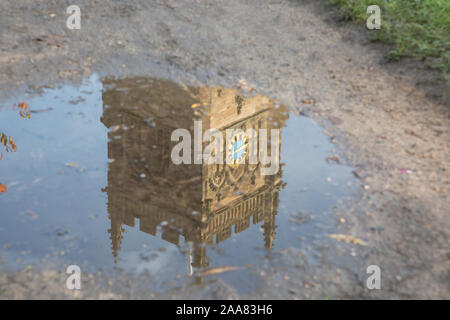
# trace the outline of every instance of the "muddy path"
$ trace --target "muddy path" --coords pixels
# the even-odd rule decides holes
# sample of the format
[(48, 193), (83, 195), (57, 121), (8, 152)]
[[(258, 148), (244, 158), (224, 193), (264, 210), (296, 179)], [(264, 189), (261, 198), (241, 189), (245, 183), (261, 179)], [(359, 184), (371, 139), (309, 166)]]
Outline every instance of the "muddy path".
[[(311, 118), (318, 123), (335, 147), (338, 161), (354, 168), (353, 174), (357, 184), (351, 201), (337, 202), (332, 213), (337, 233), (366, 239), (368, 246), (333, 240), (315, 253), (320, 264), (308, 264), (301, 249), (293, 247), (278, 253), (276, 258), (283, 262), (282, 268), (265, 271), (261, 276), (261, 285), (256, 291), (243, 293), (219, 277), (162, 293), (139, 287), (139, 281), (125, 278), (111, 282), (106, 276), (91, 274), (84, 290), (74, 294), (60, 287), (66, 276), (60, 269), (44, 267), (14, 272), (4, 270), (0, 275), (0, 298), (147, 298), (151, 297), (196, 298), (449, 298), (449, 181), (450, 120), (448, 108), (427, 99), (425, 92), (415, 85), (415, 77), (411, 72), (395, 73), (387, 65), (380, 65), (383, 53), (364, 41), (360, 31), (334, 24), (325, 9), (310, 1), (223, 1), (110, 1), (78, 1), (82, 13), (81, 30), (68, 30), (65, 24), (68, 1), (28, 1), (0, 2), (0, 97), (3, 102), (38, 96), (42, 90), (62, 83), (79, 85), (94, 74), (119, 78), (145, 76), (167, 79), (180, 85), (237, 87), (244, 86), (288, 106), (293, 113)], [(366, 287), (366, 267), (373, 264), (380, 266), (382, 271), (382, 290), (369, 291)]]

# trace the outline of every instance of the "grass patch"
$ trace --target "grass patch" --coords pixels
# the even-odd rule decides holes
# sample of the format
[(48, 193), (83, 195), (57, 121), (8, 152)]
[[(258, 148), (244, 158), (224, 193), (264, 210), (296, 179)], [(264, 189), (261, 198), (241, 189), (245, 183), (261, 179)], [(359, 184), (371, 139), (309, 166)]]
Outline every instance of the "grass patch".
[(340, 5), (340, 14), (343, 19), (361, 22), (366, 21), (367, 17), (366, 13), (368, 5), (378, 5), (381, 10), (381, 30), (371, 30), (372, 40), (393, 44), (394, 48), (387, 57), (395, 61), (403, 57), (409, 57), (426, 62), (428, 66), (441, 71), (444, 77), (448, 75), (450, 68), (450, 0), (328, 0), (333, 4)]

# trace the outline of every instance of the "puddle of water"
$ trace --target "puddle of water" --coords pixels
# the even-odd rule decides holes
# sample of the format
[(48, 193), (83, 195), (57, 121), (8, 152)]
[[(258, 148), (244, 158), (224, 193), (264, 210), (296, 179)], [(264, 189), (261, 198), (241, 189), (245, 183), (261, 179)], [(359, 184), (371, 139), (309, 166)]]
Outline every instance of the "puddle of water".
[[(294, 115), (271, 99), (257, 95), (246, 95), (226, 88), (182, 88), (169, 81), (151, 78), (115, 79), (99, 79), (95, 75), (78, 88), (67, 86), (46, 90), (42, 95), (28, 100), (30, 119), (19, 117), (16, 108), (0, 112), (0, 130), (12, 136), (18, 152), (5, 153), (0, 163), (0, 183), (5, 186), (0, 196), (0, 249), (9, 268), (22, 268), (41, 260), (80, 265), (85, 271), (104, 270), (137, 273), (147, 271), (161, 287), (170, 287), (207, 268), (223, 266), (240, 266), (239, 271), (224, 273), (220, 276), (242, 291), (256, 289), (260, 270), (280, 264), (276, 254), (286, 248), (305, 249), (314, 264), (314, 248), (326, 242), (336, 223), (332, 208), (338, 200), (349, 196), (348, 184), (352, 181), (350, 167), (325, 162), (333, 147), (325, 134), (310, 119)], [(180, 142), (170, 140), (175, 129), (185, 129), (191, 140), (189, 151), (185, 149), (179, 156), (193, 159), (195, 138), (209, 128), (217, 129), (217, 142), (222, 136), (223, 159), (246, 162), (242, 164), (174, 164), (172, 151)], [(259, 129), (278, 130), (279, 140), (272, 135), (267, 148), (279, 144), (279, 150), (268, 152), (273, 162), (279, 155), (280, 167), (274, 174), (264, 175), (262, 162), (250, 164), (249, 158), (255, 150), (263, 150), (260, 143), (241, 134), (226, 136), (226, 129), (251, 129), (260, 135)], [(194, 121), (201, 121), (201, 131), (194, 125)], [(201, 150), (210, 142), (199, 145)], [(220, 155), (220, 149), (216, 149), (215, 155)]]

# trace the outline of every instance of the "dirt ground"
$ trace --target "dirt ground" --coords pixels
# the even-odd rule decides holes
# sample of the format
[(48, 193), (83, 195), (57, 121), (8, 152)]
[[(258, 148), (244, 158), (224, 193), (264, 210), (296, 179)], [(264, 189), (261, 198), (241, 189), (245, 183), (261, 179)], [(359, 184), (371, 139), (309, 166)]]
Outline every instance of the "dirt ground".
[[(369, 240), (369, 247), (338, 243), (336, 248), (324, 248), (321, 257), (323, 264), (319, 267), (305, 265), (300, 254), (280, 255), (291, 268), (267, 275), (262, 289), (250, 295), (241, 295), (221, 281), (209, 280), (200, 286), (181, 288), (173, 292), (153, 293), (139, 287), (138, 280), (123, 279), (123, 283), (112, 282), (105, 276), (92, 276), (82, 291), (74, 293), (63, 289), (65, 274), (47, 269), (0, 273), (0, 298), (93, 298), (248, 298), (252, 299), (341, 298), (396, 298), (450, 299), (449, 206), (450, 160), (450, 108), (428, 97), (448, 88), (444, 86), (420, 86), (416, 82), (428, 82), (426, 73), (416, 63), (390, 64), (382, 59), (387, 47), (371, 43), (365, 38), (365, 30), (335, 22), (333, 13), (313, 1), (201, 0), (161, 0), (149, 1), (77, 0), (82, 13), (80, 30), (67, 30), (65, 11), (72, 1), (17, 0), (0, 2), (0, 99), (20, 97), (26, 89), (64, 82), (80, 83), (81, 79), (93, 73), (118, 76), (152, 75), (191, 85), (220, 85), (232, 87), (243, 81), (250, 87), (291, 107), (293, 111), (312, 118), (320, 124), (335, 144), (342, 161), (356, 167), (354, 173), (362, 185), (353, 202), (338, 204), (335, 214), (346, 221), (338, 226), (341, 234), (364, 236)], [(382, 268), (382, 290), (368, 291), (365, 286), (366, 268), (371, 263)], [(354, 261), (327, 260), (338, 248), (353, 257)]]

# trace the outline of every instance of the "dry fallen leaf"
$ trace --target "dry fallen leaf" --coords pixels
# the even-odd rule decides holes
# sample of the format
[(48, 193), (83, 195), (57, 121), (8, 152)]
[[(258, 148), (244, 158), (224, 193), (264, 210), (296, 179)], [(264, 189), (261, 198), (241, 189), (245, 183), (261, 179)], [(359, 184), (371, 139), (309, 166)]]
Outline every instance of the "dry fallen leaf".
[(0, 193), (5, 193), (7, 190), (7, 186), (4, 184), (0, 184)]
[(233, 271), (239, 269), (239, 267), (233, 266), (222, 266), (224, 267), (220, 267), (210, 268), (205, 270), (200, 274), (203, 275), (214, 275), (230, 271)]
[(347, 243), (360, 244), (358, 245), (367, 246), (368, 244), (369, 243), (356, 237), (350, 235), (338, 234), (331, 234), (330, 237), (338, 241), (344, 242)]
[(313, 99), (304, 99), (300, 101), (303, 103), (306, 104), (316, 104), (316, 101)]
[(116, 132), (120, 130), (121, 126), (119, 125), (114, 126), (111, 130), (111, 132)]
[(335, 155), (331, 155), (333, 156), (330, 156), (325, 159), (327, 163), (334, 162), (338, 164), (341, 164), (341, 160), (339, 156)]

